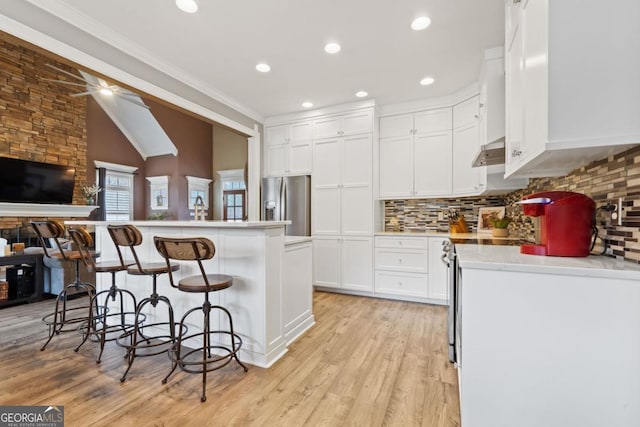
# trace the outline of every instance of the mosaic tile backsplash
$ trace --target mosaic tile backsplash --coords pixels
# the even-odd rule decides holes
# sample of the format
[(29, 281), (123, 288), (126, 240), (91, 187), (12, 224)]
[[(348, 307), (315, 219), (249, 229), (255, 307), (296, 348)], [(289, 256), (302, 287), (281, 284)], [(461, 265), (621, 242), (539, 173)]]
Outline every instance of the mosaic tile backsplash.
[(600, 236), (592, 253), (601, 253), (605, 248), (605, 244), (610, 247), (611, 254), (617, 258), (640, 263), (640, 145), (622, 153), (592, 163), (576, 170), (564, 177), (538, 178), (530, 180), (528, 188), (497, 197), (445, 199), (385, 200), (385, 231), (448, 231), (448, 223), (446, 219), (438, 220), (438, 212), (445, 212), (450, 208), (457, 208), (465, 218), (472, 231), (476, 231), (478, 211), (480, 207), (491, 206), (506, 206), (507, 215), (513, 218), (513, 222), (509, 225), (510, 234), (527, 239), (534, 239), (534, 226), (530, 218), (523, 215), (521, 207), (515, 204), (522, 196), (542, 191), (571, 191), (586, 194), (594, 199), (598, 208), (621, 197), (623, 197), (622, 225), (612, 224), (608, 213), (601, 210), (596, 211), (596, 221)]

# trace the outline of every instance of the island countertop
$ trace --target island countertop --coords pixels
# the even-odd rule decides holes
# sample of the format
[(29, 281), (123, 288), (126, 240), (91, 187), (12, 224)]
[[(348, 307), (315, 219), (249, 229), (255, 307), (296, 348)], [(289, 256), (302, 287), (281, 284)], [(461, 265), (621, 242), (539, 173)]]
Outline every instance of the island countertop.
[(255, 228), (262, 229), (279, 227), (291, 224), (291, 221), (244, 221), (240, 222), (224, 221), (197, 221), (193, 220), (187, 221), (142, 220), (126, 221), (107, 221), (73, 220), (64, 222), (68, 225), (97, 225), (120, 224), (130, 224), (136, 226), (167, 227), (174, 227), (197, 228), (203, 227), (214, 228)]

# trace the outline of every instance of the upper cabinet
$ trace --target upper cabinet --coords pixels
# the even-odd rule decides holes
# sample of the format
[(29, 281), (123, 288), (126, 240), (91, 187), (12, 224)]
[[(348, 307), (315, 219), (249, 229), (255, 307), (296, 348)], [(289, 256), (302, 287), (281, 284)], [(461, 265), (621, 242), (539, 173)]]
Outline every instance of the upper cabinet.
[(304, 121), (288, 124), (266, 127), (265, 130), (265, 176), (271, 176), (300, 175), (310, 174), (312, 170), (312, 121)]
[(372, 132), (373, 126), (373, 111), (368, 109), (343, 115), (316, 119), (313, 122), (313, 140), (354, 135)]
[(453, 109), (453, 162), (452, 187), (454, 195), (470, 195), (482, 193), (486, 186), (486, 173), (482, 173), (486, 168), (476, 168), (472, 167), (473, 161), (479, 148), (479, 132), (478, 128), (479, 108), (479, 97), (475, 96), (467, 100), (454, 106)]
[(640, 17), (640, 3), (636, 0), (618, 0), (613, 8), (605, 2), (593, 0), (580, 1), (578, 10), (574, 2), (539, 0), (506, 0), (505, 17), (506, 123), (506, 176), (552, 176), (565, 175), (575, 168), (623, 150), (640, 142), (640, 53), (640, 33), (637, 28)]
[(425, 197), (434, 197), (451, 195), (452, 152), (451, 147), (452, 141), (451, 130), (452, 122), (451, 107), (432, 110), (384, 117), (380, 119), (379, 162), (379, 187), (380, 198)]

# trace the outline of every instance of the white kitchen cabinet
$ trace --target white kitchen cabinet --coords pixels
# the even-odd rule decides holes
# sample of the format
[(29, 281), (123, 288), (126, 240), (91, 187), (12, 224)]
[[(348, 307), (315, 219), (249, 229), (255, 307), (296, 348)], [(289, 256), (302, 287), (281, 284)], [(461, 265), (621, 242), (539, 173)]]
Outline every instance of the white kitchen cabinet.
[(320, 118), (313, 121), (313, 139), (315, 140), (338, 137), (361, 134), (371, 133), (373, 130), (373, 110), (369, 109), (324, 118)]
[(505, 176), (561, 176), (594, 160), (599, 160), (640, 143), (640, 80), (637, 75), (640, 68), (640, 55), (636, 54), (640, 45), (640, 34), (637, 30), (637, 23), (640, 18), (640, 3), (636, 0), (618, 0), (614, 8), (604, 2), (590, 0), (579, 2), (579, 16), (574, 2), (562, 2), (522, 0), (518, 6), (507, 0), (505, 9), (506, 25), (505, 42), (506, 62), (507, 161)]
[(312, 198), (312, 225), (313, 235), (350, 235), (371, 236), (373, 225), (372, 164), (372, 139), (370, 134), (360, 135), (314, 141), (314, 172), (312, 180), (313, 189)]
[(314, 285), (318, 287), (368, 292), (373, 291), (373, 257), (372, 252), (373, 242), (371, 237), (349, 237), (313, 236), (313, 257)]
[(420, 112), (380, 118), (379, 165), (380, 198), (422, 197), (446, 196), (451, 194), (452, 155), (451, 144), (451, 108), (445, 108)]
[(303, 241), (296, 243), (285, 243), (283, 264), (282, 285), (282, 307), (283, 329), (287, 346), (314, 324), (312, 297), (313, 292), (312, 241)]
[(448, 269), (441, 259), (443, 252), (443, 243), (448, 241), (448, 238), (434, 237), (428, 237), (429, 253), (428, 263), (429, 275), (429, 297), (441, 301), (446, 304), (449, 298), (448, 281)]
[(265, 176), (277, 176), (311, 174), (312, 170), (312, 121), (305, 121), (288, 124), (272, 126), (265, 128)]
[(453, 134), (453, 158), (452, 191), (454, 195), (473, 195), (482, 193), (486, 187), (486, 173), (480, 173), (485, 168), (475, 168), (472, 166), (475, 156), (479, 149), (478, 108), (479, 104), (477, 95), (467, 100), (454, 106), (453, 109), (453, 121), (454, 125)]
[(446, 267), (441, 263), (439, 258), (442, 253), (442, 244), (447, 238), (435, 238), (420, 236), (375, 236), (375, 293), (381, 296), (400, 299), (406, 299), (437, 304), (447, 304), (447, 282)]

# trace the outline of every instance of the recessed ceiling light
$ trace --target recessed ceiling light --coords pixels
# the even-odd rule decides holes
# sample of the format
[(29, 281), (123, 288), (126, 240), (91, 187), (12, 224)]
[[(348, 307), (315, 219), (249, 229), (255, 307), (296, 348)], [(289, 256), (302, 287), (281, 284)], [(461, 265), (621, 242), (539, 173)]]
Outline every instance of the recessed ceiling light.
[(354, 95), (357, 97), (362, 98), (368, 96), (368, 92), (364, 91), (359, 91)]
[(433, 83), (434, 83), (435, 79), (431, 77), (424, 77), (420, 82), (421, 85), (425, 86), (430, 85)]
[(176, 6), (181, 10), (188, 13), (193, 13), (197, 12), (198, 8), (198, 6), (195, 0), (176, 0)]
[(268, 64), (264, 63), (260, 63), (256, 65), (256, 70), (260, 72), (265, 73), (269, 72), (271, 69), (271, 68)]
[(334, 54), (340, 52), (341, 48), (341, 47), (338, 43), (332, 42), (327, 44), (326, 44), (324, 48), (325, 51), (330, 54)]
[(306, 108), (310, 108), (313, 107), (313, 103), (307, 101), (302, 103), (302, 107)]
[(429, 26), (431, 22), (430, 18), (429, 18), (425, 16), (421, 16), (413, 20), (411, 24), (411, 28), (416, 31), (424, 30), (425, 29)]

